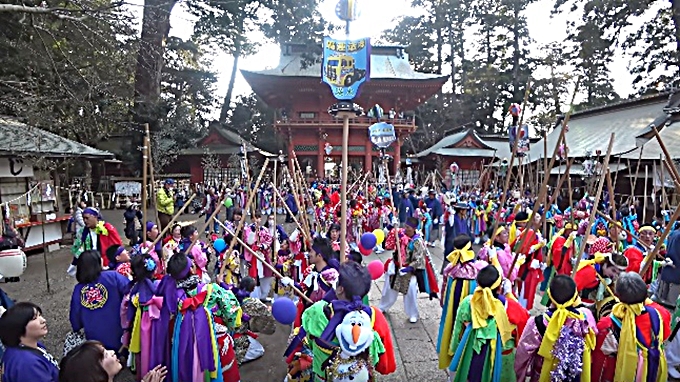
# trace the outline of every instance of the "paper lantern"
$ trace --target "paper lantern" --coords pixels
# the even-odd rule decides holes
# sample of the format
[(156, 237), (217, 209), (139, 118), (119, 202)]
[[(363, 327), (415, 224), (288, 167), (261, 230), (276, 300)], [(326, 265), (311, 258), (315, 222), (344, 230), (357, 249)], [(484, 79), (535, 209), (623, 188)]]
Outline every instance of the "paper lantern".
[(219, 253), (220, 253), (226, 249), (227, 247), (225, 240), (222, 238), (218, 238), (220, 239), (215, 240), (213, 244), (213, 248)]
[(363, 248), (368, 249), (372, 249), (376, 247), (377, 243), (377, 237), (371, 232), (367, 232), (362, 235), (360, 239), (360, 242)]
[(385, 238), (385, 234), (383, 230), (381, 229), (375, 229), (373, 232), (374, 236), (375, 235), (377, 242), (378, 245), (382, 244)]
[(367, 269), (369, 272), (371, 276), (372, 280), (376, 280), (380, 278), (384, 273), (384, 267), (383, 263), (379, 260), (375, 260), (373, 261), (367, 265)]
[(276, 321), (284, 325), (289, 325), (293, 323), (297, 315), (297, 307), (293, 301), (286, 297), (283, 297), (276, 299), (272, 305), (272, 315)]

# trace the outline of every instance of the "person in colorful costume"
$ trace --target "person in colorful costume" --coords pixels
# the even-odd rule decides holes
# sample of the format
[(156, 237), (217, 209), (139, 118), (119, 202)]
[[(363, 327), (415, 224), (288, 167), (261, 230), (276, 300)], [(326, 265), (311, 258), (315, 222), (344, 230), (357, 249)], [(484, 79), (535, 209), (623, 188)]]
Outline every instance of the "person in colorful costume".
[(574, 230), (575, 226), (571, 222), (567, 222), (559, 232), (555, 234), (553, 241), (550, 247), (550, 251), (552, 255), (552, 262), (556, 274), (561, 275), (571, 275), (573, 269), (572, 262), (574, 258), (574, 240), (577, 234)]
[[(424, 241), (416, 231), (419, 223), (417, 218), (409, 217), (406, 222), (402, 235), (396, 230), (389, 235), (397, 235), (399, 240), (394, 239), (394, 245), (401, 245), (400, 251), (393, 251), (393, 258), (386, 263), (385, 284), (379, 305), (379, 309), (384, 312), (390, 308), (397, 300), (399, 293), (404, 294), (404, 305), (405, 311), (411, 323), (417, 322), (419, 315), (417, 304), (417, 297), (418, 291), (429, 294), (430, 298), (436, 297), (439, 291), (431, 260)], [(386, 243), (386, 249), (395, 249), (395, 247), (390, 248)], [(398, 258), (399, 252), (402, 258)]]
[[(298, 287), (312, 302), (320, 301), (328, 291), (334, 288), (337, 281), (337, 268), (339, 263), (332, 258), (332, 250), (327, 240), (321, 237), (316, 237), (312, 245), (312, 249), (309, 253), (308, 258), (310, 266), (304, 270), (302, 276), (303, 280)], [(304, 310), (311, 305), (302, 298), (298, 303), (298, 313), (293, 327), (299, 327)]]
[(99, 212), (96, 208), (88, 207), (83, 210), (82, 216), (86, 226), (75, 234), (75, 240), (71, 250), (74, 258), (66, 273), (74, 277), (76, 270), (76, 262), (78, 258), (84, 251), (93, 250), (97, 250), (101, 255), (106, 268), (108, 265), (108, 260), (105, 255), (107, 248), (113, 245), (122, 245), (122, 241), (115, 227), (109, 223), (102, 220)]
[(622, 382), (659, 382), (668, 380), (668, 373), (663, 343), (670, 336), (670, 312), (647, 299), (647, 286), (638, 273), (626, 272), (620, 275), (616, 283), (616, 294), (620, 301), (614, 307), (610, 315), (601, 319), (598, 323), (597, 345), (593, 357), (593, 382), (607, 381)]
[(425, 200), (425, 204), (427, 208), (430, 212), (432, 219), (432, 233), (436, 232), (436, 234), (432, 236), (432, 241), (428, 241), (429, 246), (434, 246), (435, 241), (440, 234), (440, 221), (443, 214), (443, 210), (441, 202), (437, 199), (435, 190), (431, 189), (428, 192), (428, 196)]
[(440, 321), (437, 348), (439, 355), (439, 369), (445, 370), (449, 367), (452, 357), (449, 353), (449, 349), (452, 338), (454, 324), (460, 303), (464, 298), (472, 293), (476, 287), (476, 278), (479, 271), (489, 264), (483, 260), (476, 260), (472, 245), (471, 238), (465, 235), (460, 235), (454, 241), (454, 251), (447, 256), (449, 263), (444, 271), (444, 280), (442, 284), (442, 315)]
[(584, 308), (578, 308), (580, 301), (575, 282), (568, 275), (557, 275), (552, 279), (547, 294), (552, 304), (546, 313), (532, 318), (527, 323), (518, 344), (514, 366), (518, 381), (544, 382), (551, 381), (567, 382), (578, 381), (586, 382), (590, 381), (592, 352), (595, 347), (595, 322), (590, 312)]
[(148, 254), (141, 254), (134, 257), (131, 263), (133, 278), (133, 284), (129, 294), (124, 299), (121, 311), (121, 319), (125, 333), (123, 337), (123, 346), (127, 347), (130, 352), (131, 359), (128, 363), (135, 372), (138, 380), (144, 376), (156, 366), (151, 363), (152, 358), (158, 360), (159, 356), (154, 357), (150, 356), (156, 349), (153, 344), (164, 341), (166, 338), (155, 338), (151, 329), (153, 322), (160, 317), (160, 310), (164, 298), (156, 295), (156, 286), (153, 281), (153, 275), (157, 268), (155, 260)]
[(655, 294), (655, 300), (666, 307), (673, 308), (679, 299), (680, 295), (680, 231), (676, 230), (669, 235), (667, 242), (666, 260), (670, 261), (674, 265), (664, 267), (660, 274), (658, 288)]
[[(540, 250), (545, 244), (539, 232), (525, 227), (529, 220), (529, 216), (524, 210), (516, 213), (514, 221), (510, 229), (509, 239), (510, 245), (515, 251), (515, 252), (526, 256), (526, 262), (520, 267), (518, 279), (521, 281), (520, 290), (520, 301), (527, 310), (531, 310), (533, 306), (537, 288), (543, 279), (542, 262), (543, 256)], [(522, 236), (526, 236), (522, 247), (518, 248), (522, 240)]]
[(241, 324), (242, 312), (239, 303), (233, 293), (216, 284), (205, 284), (200, 282), (191, 259), (181, 253), (172, 257), (168, 264), (168, 271), (176, 281), (177, 310), (172, 334), (171, 363), (170, 373), (172, 382), (202, 381), (239, 381), (240, 377), (231, 334)]
[(492, 247), (489, 242), (479, 251), (479, 259), (489, 262), (490, 260), (489, 254), (491, 253), (491, 249), (494, 248), (497, 258), (502, 270), (504, 277), (509, 276), (510, 283), (514, 283), (517, 277), (520, 267), (525, 261), (525, 255), (518, 255), (518, 259), (515, 263), (515, 267), (510, 273), (510, 268), (513, 264), (515, 255), (512, 252), (508, 243), (509, 237), (509, 232), (507, 228), (503, 223), (497, 228), (495, 240)]
[[(443, 218), (444, 220), (444, 254), (450, 254), (454, 249), (453, 244), (454, 238), (460, 235), (468, 235), (472, 241), (472, 236), (468, 222), (467, 212), (469, 207), (464, 203), (456, 203), (446, 211)], [(443, 271), (448, 264), (448, 260), (444, 259), (440, 274), (443, 274)]]
[[(654, 245), (654, 240), (656, 236), (656, 229), (650, 224), (644, 224), (638, 228), (638, 236), (639, 240), (635, 240), (633, 244), (625, 248), (623, 254), (628, 260), (629, 265), (626, 271), (629, 272), (641, 272), (641, 264), (644, 259), (647, 252), (652, 250)], [(651, 278), (651, 273), (647, 272), (642, 278), (649, 282)]]
[[(201, 279), (203, 283), (210, 283), (210, 276), (207, 270), (208, 258), (207, 256), (208, 246), (200, 240), (198, 240), (199, 234), (200, 234), (195, 226), (191, 225), (187, 225), (182, 228), (182, 239), (179, 246), (179, 250), (186, 253), (192, 260), (196, 268), (197, 276)], [(188, 254), (186, 252), (194, 241), (196, 241)]]
[(276, 329), (276, 324), (270, 309), (260, 300), (249, 296), (256, 287), (256, 281), (250, 277), (246, 277), (239, 283), (238, 287), (232, 287), (231, 290), (238, 300), (243, 312), (242, 321), (242, 325), (236, 328), (233, 336), (235, 353), (239, 365), (256, 359), (260, 357), (264, 354), (264, 349), (257, 339), (259, 333), (270, 335), (275, 333)]
[(110, 246), (107, 250), (105, 254), (109, 262), (109, 269), (114, 270), (128, 279), (132, 280), (131, 269), (130, 261), (131, 261), (130, 255), (126, 249), (122, 246)]
[(476, 281), (477, 286), (473, 294), (464, 298), (459, 306), (449, 351), (453, 357), (449, 367), (451, 373), (450, 382), (501, 382), (504, 374), (513, 375), (511, 363), (503, 362), (503, 352), (515, 346), (512, 340), (513, 334), (519, 338), (528, 317), (527, 312), (518, 303), (499, 294), (503, 278), (499, 267), (490, 265), (479, 271)]
[(366, 382), (374, 380), (376, 372), (383, 375), (393, 373), (396, 369), (396, 364), (390, 328), (385, 318), (379, 309), (363, 305), (360, 299), (370, 291), (371, 278), (366, 268), (354, 262), (348, 262), (339, 266), (338, 286), (336, 288), (337, 299), (331, 302), (320, 301), (312, 305), (303, 313), (301, 330), (297, 338), (303, 337), (311, 350), (312, 356), (312, 369), (315, 381), (345, 381)]
[[(269, 230), (260, 224), (262, 216), (259, 212), (255, 212), (253, 219), (254, 223), (246, 226), (244, 232), (246, 244), (271, 266), (272, 262), (272, 254), (271, 247), (273, 243), (273, 238)], [(249, 251), (246, 251), (243, 255), (249, 266), (248, 275), (258, 281), (258, 286), (255, 290), (253, 297), (260, 298), (266, 301), (271, 301), (269, 295), (274, 278), (271, 269), (263, 265), (260, 260)]]
[(608, 253), (604, 253), (597, 252), (592, 260), (581, 260), (574, 278), (579, 295), (584, 303), (589, 305), (594, 309), (596, 319), (604, 317), (612, 305), (614, 297), (609, 294), (607, 287), (615, 282), (621, 272), (624, 272), (628, 265), (627, 260), (624, 256), (614, 252)]

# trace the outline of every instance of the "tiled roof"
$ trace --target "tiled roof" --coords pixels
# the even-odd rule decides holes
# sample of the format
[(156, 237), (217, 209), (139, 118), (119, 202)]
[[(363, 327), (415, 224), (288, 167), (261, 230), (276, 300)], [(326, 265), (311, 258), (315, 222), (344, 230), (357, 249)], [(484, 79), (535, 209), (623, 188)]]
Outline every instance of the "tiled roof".
[(232, 130), (219, 126), (211, 126), (211, 129), (215, 130), (218, 134), (226, 140), (234, 144), (234, 146), (228, 147), (230, 146), (211, 144), (206, 146), (202, 145), (182, 150), (180, 154), (187, 155), (203, 155), (208, 151), (212, 154), (226, 155), (239, 154), (241, 151), (241, 145), (245, 144), (246, 148), (248, 152), (257, 152), (266, 157), (275, 157), (277, 154), (270, 153), (255, 146), (246, 140), (242, 138), (239, 134)]
[[(487, 140), (482, 139), (476, 131), (471, 129), (466, 129), (447, 136), (429, 148), (419, 153), (415, 154), (416, 157), (424, 157), (431, 154), (447, 156), (473, 156), (495, 158), (509, 158), (510, 154), (509, 141)], [(474, 147), (466, 148), (462, 147), (458, 148), (449, 147), (455, 145), (466, 137), (470, 133), (486, 147), (478, 148)]]
[(79, 157), (103, 159), (110, 159), (115, 155), (107, 151), (99, 150), (52, 133), (20, 122), (15, 119), (10, 117), (0, 116), (0, 155), (4, 156), (11, 155), (38, 155), (44, 157)]
[[(606, 153), (610, 135), (615, 132), (614, 144), (612, 150), (612, 155), (616, 156), (628, 153), (636, 149), (637, 145), (636, 138), (644, 132), (647, 127), (664, 113), (663, 109), (667, 102), (666, 98), (655, 97), (647, 102), (638, 103), (628, 102), (616, 105), (609, 108), (599, 108), (592, 111), (588, 110), (573, 115), (568, 124), (568, 131), (565, 135), (570, 157), (585, 157), (588, 150), (594, 155), (598, 149), (604, 154)], [(543, 139), (531, 146), (529, 157), (532, 162), (539, 159), (543, 156)], [(560, 134), (559, 126), (547, 135), (548, 154), (552, 154)]]

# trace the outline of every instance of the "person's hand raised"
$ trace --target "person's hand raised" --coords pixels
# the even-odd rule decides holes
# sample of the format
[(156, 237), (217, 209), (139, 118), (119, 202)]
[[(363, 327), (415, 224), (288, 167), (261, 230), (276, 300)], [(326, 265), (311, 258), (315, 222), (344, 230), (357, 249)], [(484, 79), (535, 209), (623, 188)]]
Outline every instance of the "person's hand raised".
[(164, 366), (160, 366), (160, 365), (155, 367), (155, 368), (151, 370), (143, 377), (142, 382), (162, 382), (164, 381), (167, 374), (167, 368)]

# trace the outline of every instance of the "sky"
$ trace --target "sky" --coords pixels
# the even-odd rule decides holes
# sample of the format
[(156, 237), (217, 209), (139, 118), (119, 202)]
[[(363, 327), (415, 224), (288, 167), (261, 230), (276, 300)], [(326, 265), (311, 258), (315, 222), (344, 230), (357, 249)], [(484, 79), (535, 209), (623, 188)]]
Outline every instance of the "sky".
[[(360, 3), (361, 17), (352, 23), (351, 30), (354, 37), (362, 37), (367, 36), (373, 39), (378, 39), (384, 30), (391, 29), (394, 19), (406, 15), (415, 16), (422, 14), (422, 10), (415, 9), (410, 6), (411, 0), (365, 0)], [(530, 48), (533, 54), (538, 54), (541, 46), (554, 42), (561, 42), (567, 37), (566, 28), (567, 15), (558, 15), (553, 18), (550, 13), (555, 0), (540, 0), (528, 6), (526, 13), (529, 33), (533, 41)], [(239, 69), (260, 70), (277, 66), (280, 51), (277, 45), (264, 42), (259, 48), (257, 54), (240, 59)], [(634, 91), (631, 83), (632, 77), (627, 68), (630, 58), (618, 51), (609, 69), (610, 69), (615, 91), (624, 98)], [(222, 52), (213, 52), (213, 69), (218, 77), (216, 92), (219, 100), (226, 93), (234, 58)], [(189, 14), (180, 1), (171, 14), (171, 26), (170, 35), (186, 39), (190, 38), (193, 30), (193, 16)], [(234, 90), (234, 97), (251, 93), (250, 87), (242, 76), (238, 72)], [(319, 11), (329, 20), (338, 20), (333, 11), (337, 0), (324, 0)], [(255, 40), (264, 41), (264, 37), (256, 34), (251, 37)]]

